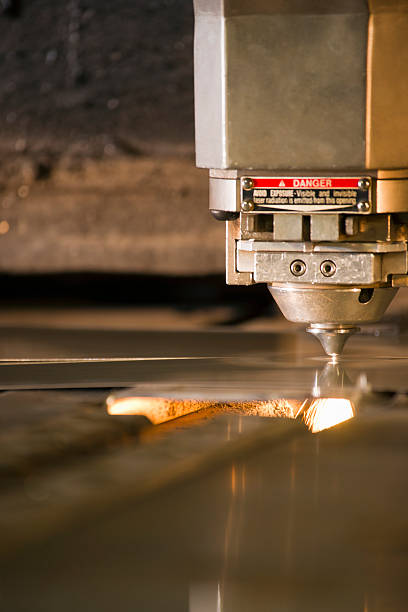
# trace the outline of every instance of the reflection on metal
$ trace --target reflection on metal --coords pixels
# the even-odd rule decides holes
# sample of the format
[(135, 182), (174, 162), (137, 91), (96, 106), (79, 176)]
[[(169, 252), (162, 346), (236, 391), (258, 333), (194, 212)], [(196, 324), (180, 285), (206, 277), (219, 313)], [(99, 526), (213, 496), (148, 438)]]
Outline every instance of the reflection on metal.
[(301, 406), (301, 402), (297, 400), (291, 400), (281, 399), (265, 401), (246, 401), (218, 402), (207, 400), (183, 399), (174, 399), (159, 397), (133, 396), (128, 390), (128, 394), (110, 395), (106, 400), (107, 410), (110, 415), (141, 415), (146, 417), (154, 424), (158, 424), (201, 411), (204, 417), (212, 416), (217, 412), (232, 413), (255, 416), (295, 418)]
[(199, 583), (194, 583), (190, 586), (189, 595), (189, 612), (222, 612), (222, 605), (221, 588), (219, 582), (201, 582)]
[(312, 433), (316, 433), (335, 426), (352, 418), (355, 416), (355, 409), (353, 404), (350, 400), (343, 398), (317, 398), (305, 401), (299, 413), (302, 416), (305, 423)]
[(225, 525), (224, 538), (223, 563), (222, 567), (220, 584), (221, 604), (223, 603), (225, 587), (229, 579), (229, 575), (234, 562), (239, 558), (240, 536), (244, 522), (244, 504), (246, 496), (246, 465), (240, 462), (235, 462), (231, 467), (229, 507)]

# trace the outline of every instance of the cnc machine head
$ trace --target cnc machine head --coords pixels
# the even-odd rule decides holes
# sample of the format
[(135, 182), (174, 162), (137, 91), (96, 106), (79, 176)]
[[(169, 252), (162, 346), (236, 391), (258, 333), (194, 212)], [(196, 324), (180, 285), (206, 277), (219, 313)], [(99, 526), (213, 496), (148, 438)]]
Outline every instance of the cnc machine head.
[(228, 284), (266, 283), (287, 320), (306, 323), (330, 355), (339, 355), (347, 338), (355, 331), (360, 323), (379, 321), (400, 286), (408, 286), (407, 265), (408, 215), (408, 118), (405, 105), (408, 98), (408, 0), (315, 0), (195, 0), (195, 92), (197, 165), (210, 169), (210, 209), (215, 217), (227, 223), (226, 271)]

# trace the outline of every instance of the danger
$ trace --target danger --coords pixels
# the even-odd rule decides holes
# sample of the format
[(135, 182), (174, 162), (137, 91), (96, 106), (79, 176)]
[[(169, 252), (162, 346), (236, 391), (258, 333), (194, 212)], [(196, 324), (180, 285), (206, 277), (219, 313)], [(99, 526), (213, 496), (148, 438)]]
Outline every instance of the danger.
[(307, 188), (308, 187), (319, 188), (332, 187), (332, 180), (327, 178), (307, 178), (305, 179), (293, 179), (293, 187)]

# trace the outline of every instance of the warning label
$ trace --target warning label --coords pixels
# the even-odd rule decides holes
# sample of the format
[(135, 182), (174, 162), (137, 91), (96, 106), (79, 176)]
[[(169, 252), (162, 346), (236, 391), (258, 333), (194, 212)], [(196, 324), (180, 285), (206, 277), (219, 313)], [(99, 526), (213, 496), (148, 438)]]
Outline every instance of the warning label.
[[(326, 212), (331, 209), (340, 212), (344, 210), (357, 209), (358, 202), (369, 201), (369, 191), (370, 183), (356, 177), (349, 178), (299, 177), (297, 178), (257, 178), (251, 179), (251, 190), (243, 189), (243, 199), (252, 199), (255, 206), (253, 210), (282, 210), (318, 212)], [(363, 188), (361, 188), (361, 181), (363, 181)]]
[(291, 188), (314, 188), (312, 189), (320, 188), (324, 189), (341, 188), (358, 189), (360, 178), (332, 178), (304, 177), (292, 178), (256, 178), (252, 179), (254, 188), (261, 187), (267, 187), (274, 188), (278, 187)]

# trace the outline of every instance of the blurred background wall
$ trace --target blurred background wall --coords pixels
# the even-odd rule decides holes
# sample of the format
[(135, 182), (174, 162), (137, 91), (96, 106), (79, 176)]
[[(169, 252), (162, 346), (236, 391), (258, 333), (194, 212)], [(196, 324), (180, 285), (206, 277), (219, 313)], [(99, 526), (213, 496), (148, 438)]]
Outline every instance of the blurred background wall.
[(0, 0), (0, 272), (4, 274), (119, 273), (166, 275), (224, 275), (224, 227), (208, 215), (207, 172), (194, 168), (193, 65), (193, 0)]

